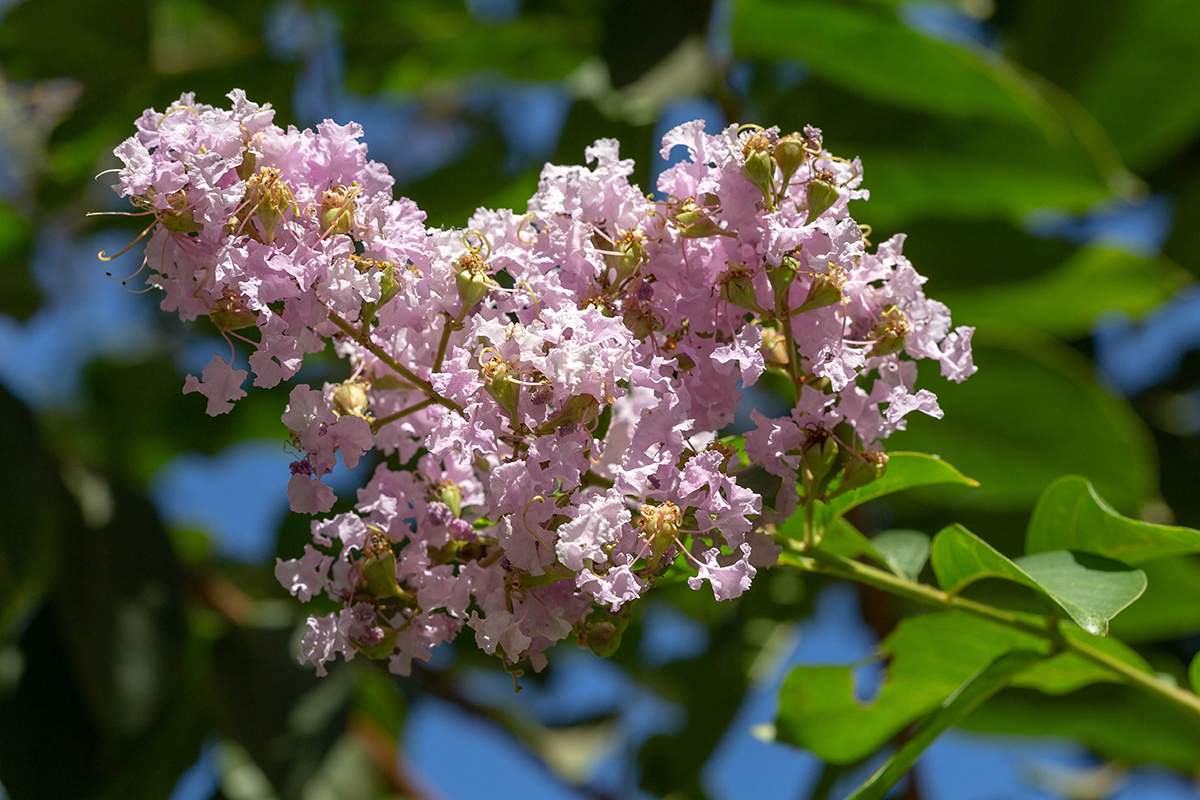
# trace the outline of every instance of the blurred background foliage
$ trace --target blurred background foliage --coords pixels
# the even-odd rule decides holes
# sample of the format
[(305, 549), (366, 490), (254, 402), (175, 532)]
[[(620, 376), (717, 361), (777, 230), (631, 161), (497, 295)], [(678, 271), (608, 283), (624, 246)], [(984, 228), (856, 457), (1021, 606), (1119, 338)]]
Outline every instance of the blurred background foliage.
[[(900, 526), (932, 532), (957, 519), (1012, 556), (1036, 495), (1061, 473), (1085, 474), (1121, 513), (1200, 527), (1200, 292), (1200, 4), (1192, 0), (970, 0), (955, 2), (756, 0), (658, 3), (645, 0), (0, 0), (0, 471), (0, 797), (39, 798), (693, 797), (837, 796), (855, 772), (766, 740), (785, 666), (862, 659), (907, 609), (889, 598), (775, 570), (738, 601), (717, 606), (707, 594), (666, 586), (637, 608), (621, 652), (606, 662), (564, 645), (541, 676), (524, 676), (521, 695), (467, 637), (404, 680), (357, 659), (320, 680), (294, 662), (304, 611), (273, 580), (273, 557), (298, 555), (308, 524), (285, 510), (284, 388), (254, 392), (227, 417), (206, 418), (200, 396), (182, 396), (182, 380), (223, 347), (204, 321), (186, 329), (106, 277), (95, 251), (120, 249), (139, 229), (85, 212), (122, 208), (97, 173), (117, 165), (111, 151), (146, 106), (164, 107), (186, 90), (216, 105), (233, 86), (276, 108), (278, 123), (362, 122), (370, 148), (437, 225), (461, 225), (477, 205), (523, 208), (544, 162), (579, 163), (594, 138), (617, 137), (648, 192), (662, 164), (656, 141), (685, 119), (821, 127), (834, 153), (862, 157), (872, 199), (854, 211), (877, 242), (906, 231), (905, 251), (959, 323), (977, 325), (977, 375), (960, 386), (923, 376), (941, 397), (945, 420), (916, 420), (888, 446), (937, 453), (983, 483), (977, 492), (922, 490), (866, 508), (854, 521), (868, 531)], [(1195, 797), (1180, 775), (1200, 772), (1200, 740), (1151, 701), (1110, 685), (1053, 698), (1010, 689), (967, 720), (976, 730), (1067, 738), (984, 740), (963, 735), (935, 745), (902, 790), (912, 797)], [(1149, 592), (1112, 626), (1160, 670), (1178, 677), (1200, 644), (1200, 562), (1188, 557), (1153, 564)], [(319, 383), (340, 373), (334, 358), (310, 360), (300, 380)], [(368, 472), (360, 469), (337, 484), (343, 507)], [(878, 681), (879, 665), (858, 671), (864, 698)], [(1141, 761), (1165, 762), (1173, 774), (1138, 772)]]

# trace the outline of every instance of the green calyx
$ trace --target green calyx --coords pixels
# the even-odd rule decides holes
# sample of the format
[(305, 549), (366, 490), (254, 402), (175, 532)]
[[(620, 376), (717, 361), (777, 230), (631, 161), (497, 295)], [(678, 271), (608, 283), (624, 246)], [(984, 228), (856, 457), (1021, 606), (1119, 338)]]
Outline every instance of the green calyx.
[(739, 308), (756, 313), (766, 313), (757, 302), (756, 296), (751, 273), (743, 267), (732, 267), (718, 278), (721, 296), (727, 302)]
[(787, 186), (807, 156), (803, 143), (803, 137), (797, 133), (791, 133), (779, 139), (774, 148), (774, 156), (783, 178), (784, 186)]
[(794, 313), (801, 313), (829, 306), (841, 302), (844, 296), (843, 287), (845, 282), (844, 271), (835, 264), (830, 263), (828, 273), (813, 273), (812, 282), (805, 300), (800, 307), (796, 309)]
[(255, 325), (256, 321), (256, 314), (242, 303), (239, 297), (226, 290), (225, 294), (214, 303), (209, 313), (210, 319), (219, 330), (226, 331), (238, 330)]
[(821, 488), (834, 473), (833, 469), (838, 459), (839, 448), (836, 442), (829, 432), (821, 427), (808, 431), (805, 443), (801, 449), (801, 460), (804, 468), (810, 475), (809, 485), (815, 489)]
[(353, 229), (355, 206), (354, 200), (361, 188), (355, 184), (349, 188), (342, 186), (323, 192), (320, 214), (321, 229), (324, 235), (337, 234), (348, 234)]
[(808, 213), (805, 224), (811, 223), (827, 210), (838, 200), (839, 194), (837, 187), (829, 181), (819, 177), (811, 179), (807, 186), (806, 194)]
[(496, 356), (485, 364), (482, 369), (483, 384), (486, 391), (509, 416), (516, 423), (521, 388), (515, 368)]
[[(668, 207), (668, 217), (678, 231), (680, 235), (686, 238), (702, 238), (718, 235), (733, 235), (721, 228), (714, 219), (710, 216), (708, 208), (697, 205), (695, 198), (688, 198)], [(714, 202), (706, 205), (715, 206), (717, 198), (710, 196)]]
[(882, 476), (886, 470), (888, 459), (887, 454), (881, 451), (865, 451), (853, 455), (846, 463), (843, 472), (843, 477), (833, 497), (865, 486)]

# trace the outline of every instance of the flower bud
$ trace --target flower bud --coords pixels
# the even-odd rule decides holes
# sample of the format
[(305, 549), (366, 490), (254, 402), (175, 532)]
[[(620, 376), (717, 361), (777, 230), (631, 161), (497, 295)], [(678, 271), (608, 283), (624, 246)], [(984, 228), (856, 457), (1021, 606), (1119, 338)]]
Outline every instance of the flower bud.
[(853, 455), (846, 464), (841, 482), (834, 496), (866, 486), (884, 474), (888, 460), (888, 455), (881, 451), (864, 451), (863, 453)]
[(785, 309), (788, 291), (793, 283), (801, 263), (794, 257), (790, 255), (784, 255), (778, 267), (768, 269), (767, 275), (776, 296), (777, 308), (781, 311)]
[(628, 609), (615, 616), (610, 620), (596, 620), (588, 623), (581, 633), (580, 642), (581, 646), (586, 646), (596, 655), (602, 657), (611, 657), (619, 648), (623, 633), (627, 626), (631, 616)]
[(785, 186), (790, 183), (791, 179), (804, 161), (807, 155), (804, 149), (802, 137), (795, 132), (781, 138), (776, 144), (774, 150), (774, 156), (783, 177), (783, 182)]
[(264, 167), (247, 179), (246, 204), (256, 216), (261, 230), (255, 232), (262, 243), (273, 243), (275, 229), (282, 220), (285, 213), (292, 205), (292, 195), (286, 184), (279, 178), (281, 172), (277, 169)]
[(380, 264), (382, 273), (380, 282), (381, 292), (380, 300), (376, 304), (376, 308), (382, 307), (397, 295), (402, 288), (400, 283), (395, 276), (395, 267), (393, 263), (389, 262), (383, 262)]
[(746, 158), (745, 164), (742, 170), (742, 174), (763, 193), (765, 203), (770, 207), (772, 206), (772, 196), (774, 189), (773, 183), (775, 167), (775, 162), (769, 152), (760, 152), (756, 151), (750, 153)]
[(818, 493), (828, 477), (832, 477), (832, 470), (837, 460), (839, 449), (836, 442), (829, 432), (822, 428), (815, 428), (807, 432), (806, 440), (801, 449), (801, 460), (804, 467), (811, 476), (810, 486)]
[(520, 396), (521, 386), (517, 380), (516, 369), (500, 358), (494, 357), (482, 367), (482, 376), (485, 390), (509, 416), (515, 423), (517, 419), (517, 410)]
[(391, 540), (383, 533), (373, 533), (369, 538), (364, 553), (365, 557), (359, 562), (358, 567), (361, 574), (363, 591), (376, 599), (394, 598), (407, 601), (412, 598), (408, 593), (401, 589), (397, 581), (397, 564), (395, 555), (391, 548)]
[(369, 404), (367, 384), (357, 380), (349, 380), (338, 385), (333, 394), (333, 400), (336, 413), (340, 416), (348, 415), (361, 417), (365, 415)]
[(490, 292), (497, 284), (484, 272), (484, 266), (477, 257), (469, 254), (459, 260), (460, 269), (456, 272), (456, 286), (462, 305), (462, 315), (464, 316)]
[(816, 176), (808, 182), (806, 194), (808, 210), (808, 214), (805, 224), (811, 223), (827, 210), (838, 200), (839, 194), (837, 187), (827, 180)]

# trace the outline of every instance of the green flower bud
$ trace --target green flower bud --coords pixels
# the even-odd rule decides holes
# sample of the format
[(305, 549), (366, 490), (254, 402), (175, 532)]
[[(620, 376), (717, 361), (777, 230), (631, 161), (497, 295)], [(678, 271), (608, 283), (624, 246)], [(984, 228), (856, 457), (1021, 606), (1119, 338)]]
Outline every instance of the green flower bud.
[(580, 640), (581, 646), (586, 646), (596, 655), (602, 657), (609, 657), (615, 654), (619, 648), (623, 633), (626, 629), (631, 616), (630, 611), (626, 610), (608, 620), (597, 620), (588, 623), (582, 632)]
[(809, 181), (806, 192), (808, 212), (805, 224), (811, 223), (827, 210), (838, 200), (839, 194), (837, 187), (823, 178), (816, 177)]
[(811, 486), (814, 492), (819, 493), (823, 486), (833, 474), (832, 469), (836, 463), (839, 450), (836, 442), (829, 433), (821, 427), (808, 431), (805, 442), (801, 449), (801, 460), (804, 467), (811, 475)]
[(397, 295), (400, 291), (402, 287), (400, 283), (395, 276), (395, 265), (390, 262), (382, 262), (381, 291), (381, 296), (379, 300), (376, 304), (376, 308), (382, 307)]
[(262, 243), (273, 243), (275, 229), (282, 220), (286, 212), (294, 204), (290, 190), (279, 177), (280, 173), (278, 169), (261, 168), (258, 172), (247, 179), (246, 205), (253, 210), (259, 225), (259, 230), (254, 232)]
[(517, 411), (520, 395), (521, 385), (516, 379), (516, 370), (506, 362), (495, 356), (482, 367), (482, 376), (485, 389), (501, 408), (507, 412), (510, 418), (515, 423), (517, 419)]
[(391, 547), (391, 540), (383, 533), (372, 533), (364, 550), (364, 557), (358, 564), (362, 582), (362, 590), (377, 600), (391, 598), (408, 602), (412, 599), (410, 594), (401, 589), (397, 581), (397, 562)]
[(797, 259), (790, 255), (786, 255), (782, 258), (780, 266), (773, 268), (768, 268), (767, 274), (775, 294), (777, 302), (777, 308), (781, 310), (785, 307), (787, 295), (801, 265)]
[(774, 150), (774, 156), (783, 177), (784, 186), (790, 183), (791, 179), (807, 157), (803, 144), (803, 137), (797, 133), (792, 133), (781, 138), (776, 144)]
[(842, 479), (834, 496), (866, 486), (884, 474), (888, 460), (887, 453), (880, 451), (864, 451), (863, 453), (853, 455), (845, 465)]
[(459, 260), (460, 268), (456, 275), (456, 286), (462, 305), (462, 315), (464, 316), (490, 292), (497, 284), (486, 273), (481, 262), (472, 255), (467, 255)]

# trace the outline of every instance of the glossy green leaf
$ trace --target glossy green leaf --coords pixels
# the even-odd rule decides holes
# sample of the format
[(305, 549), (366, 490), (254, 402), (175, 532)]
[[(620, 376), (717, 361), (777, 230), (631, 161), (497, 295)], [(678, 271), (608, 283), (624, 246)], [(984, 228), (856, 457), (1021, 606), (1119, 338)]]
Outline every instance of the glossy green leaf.
[(1033, 553), (1062, 549), (1071, 549), (1094, 553), (1132, 564), (1137, 564), (1159, 558), (1200, 552), (1200, 531), (1185, 527), (1153, 524), (1122, 516), (1103, 500), (1088, 479), (1077, 476), (1064, 476), (1049, 486), (1039, 500), (1030, 522), (1026, 539), (1026, 552)]
[(873, 499), (914, 487), (938, 484), (954, 484), (977, 488), (978, 482), (966, 476), (952, 465), (936, 456), (911, 452), (891, 452), (883, 476), (861, 488), (843, 494), (817, 506), (818, 520), (827, 524), (851, 509)]
[[(1128, 253), (1096, 247), (1080, 248), (1064, 263), (1034, 278), (1016, 283), (992, 285), (971, 291), (939, 292), (937, 297), (953, 310), (955, 321), (972, 325), (994, 320), (1023, 325), (1063, 338), (1088, 336), (1097, 316), (1118, 309), (1136, 317), (1166, 300), (1191, 279), (1179, 266), (1165, 258), (1145, 258)], [(1065, 297), (1072, 298), (1070, 303), (1062, 302)]]
[(869, 540), (877, 553), (881, 555), (888, 567), (898, 575), (915, 581), (929, 557), (931, 546), (930, 536), (918, 531), (897, 529), (883, 532)]
[[(1012, 650), (1028, 650), (1049, 655), (1052, 648), (1044, 638), (958, 611), (942, 611), (904, 618), (880, 646), (880, 655), (888, 659), (887, 675), (877, 698), (865, 705), (854, 694), (853, 666), (798, 666), (791, 671), (782, 686), (776, 731), (779, 740), (809, 749), (823, 759), (838, 764), (851, 763), (869, 755), (907, 725), (938, 708), (969, 677), (1002, 654)], [(1014, 684), (1053, 693), (1069, 692), (1095, 682), (1121, 680), (1116, 674), (1070, 653), (1059, 653), (1034, 666), (1014, 680)], [(1093, 637), (1065, 623), (1060, 627), (1064, 635), (1078, 637), (1148, 672), (1145, 662), (1118, 642)], [(1032, 624), (1038, 624), (1037, 616), (1021, 615)]]
[(868, 780), (849, 796), (846, 800), (880, 800), (910, 770), (917, 759), (941, 734), (959, 722), (1003, 688), (1020, 672), (1046, 656), (1036, 652), (1017, 650), (1002, 655), (972, 675), (947, 698), (939, 709), (922, 722), (896, 753), (889, 757)]
[(1024, 585), (1046, 595), (1060, 606), (1085, 630), (1096, 635), (1107, 634), (1109, 620), (1139, 597), (1146, 588), (1146, 574), (1118, 562), (1088, 554), (1057, 551), (1022, 557), (1013, 562), (961, 525), (953, 525), (943, 529), (933, 540), (931, 562), (939, 583), (947, 592), (956, 593), (972, 582), (986, 578), (999, 578)]
[(1067, 551), (1052, 551), (1020, 557), (1014, 563), (1057, 603), (1085, 630), (1096, 635), (1107, 635), (1109, 621), (1141, 596), (1147, 585), (1146, 573), (1116, 561), (1086, 553)]
[(766, 0), (739, 2), (731, 31), (737, 57), (767, 59), (799, 59), (821, 77), (841, 87), (887, 103), (950, 116), (987, 119), (1051, 127), (1057, 122), (1052, 110), (1018, 71), (999, 58), (984, 60), (977, 53), (928, 38), (902, 23), (890, 9), (869, 10), (826, 2)]
[(908, 428), (893, 435), (888, 444), (905, 449), (936, 453), (981, 482), (981, 490), (970, 495), (968, 502), (978, 509), (1023, 509), (1033, 505), (1046, 486), (1064, 474), (1086, 474), (1120, 509), (1136, 508), (1156, 493), (1156, 468), (1152, 442), (1144, 424), (1125, 403), (1105, 392), (1096, 382), (1093, 365), (1076, 352), (1033, 333), (994, 325), (977, 331), (973, 357), (980, 371), (961, 384), (949, 384), (939, 379), (933, 366), (921, 369), (922, 385), (935, 385), (944, 419), (935, 420), (916, 413), (907, 418)]

